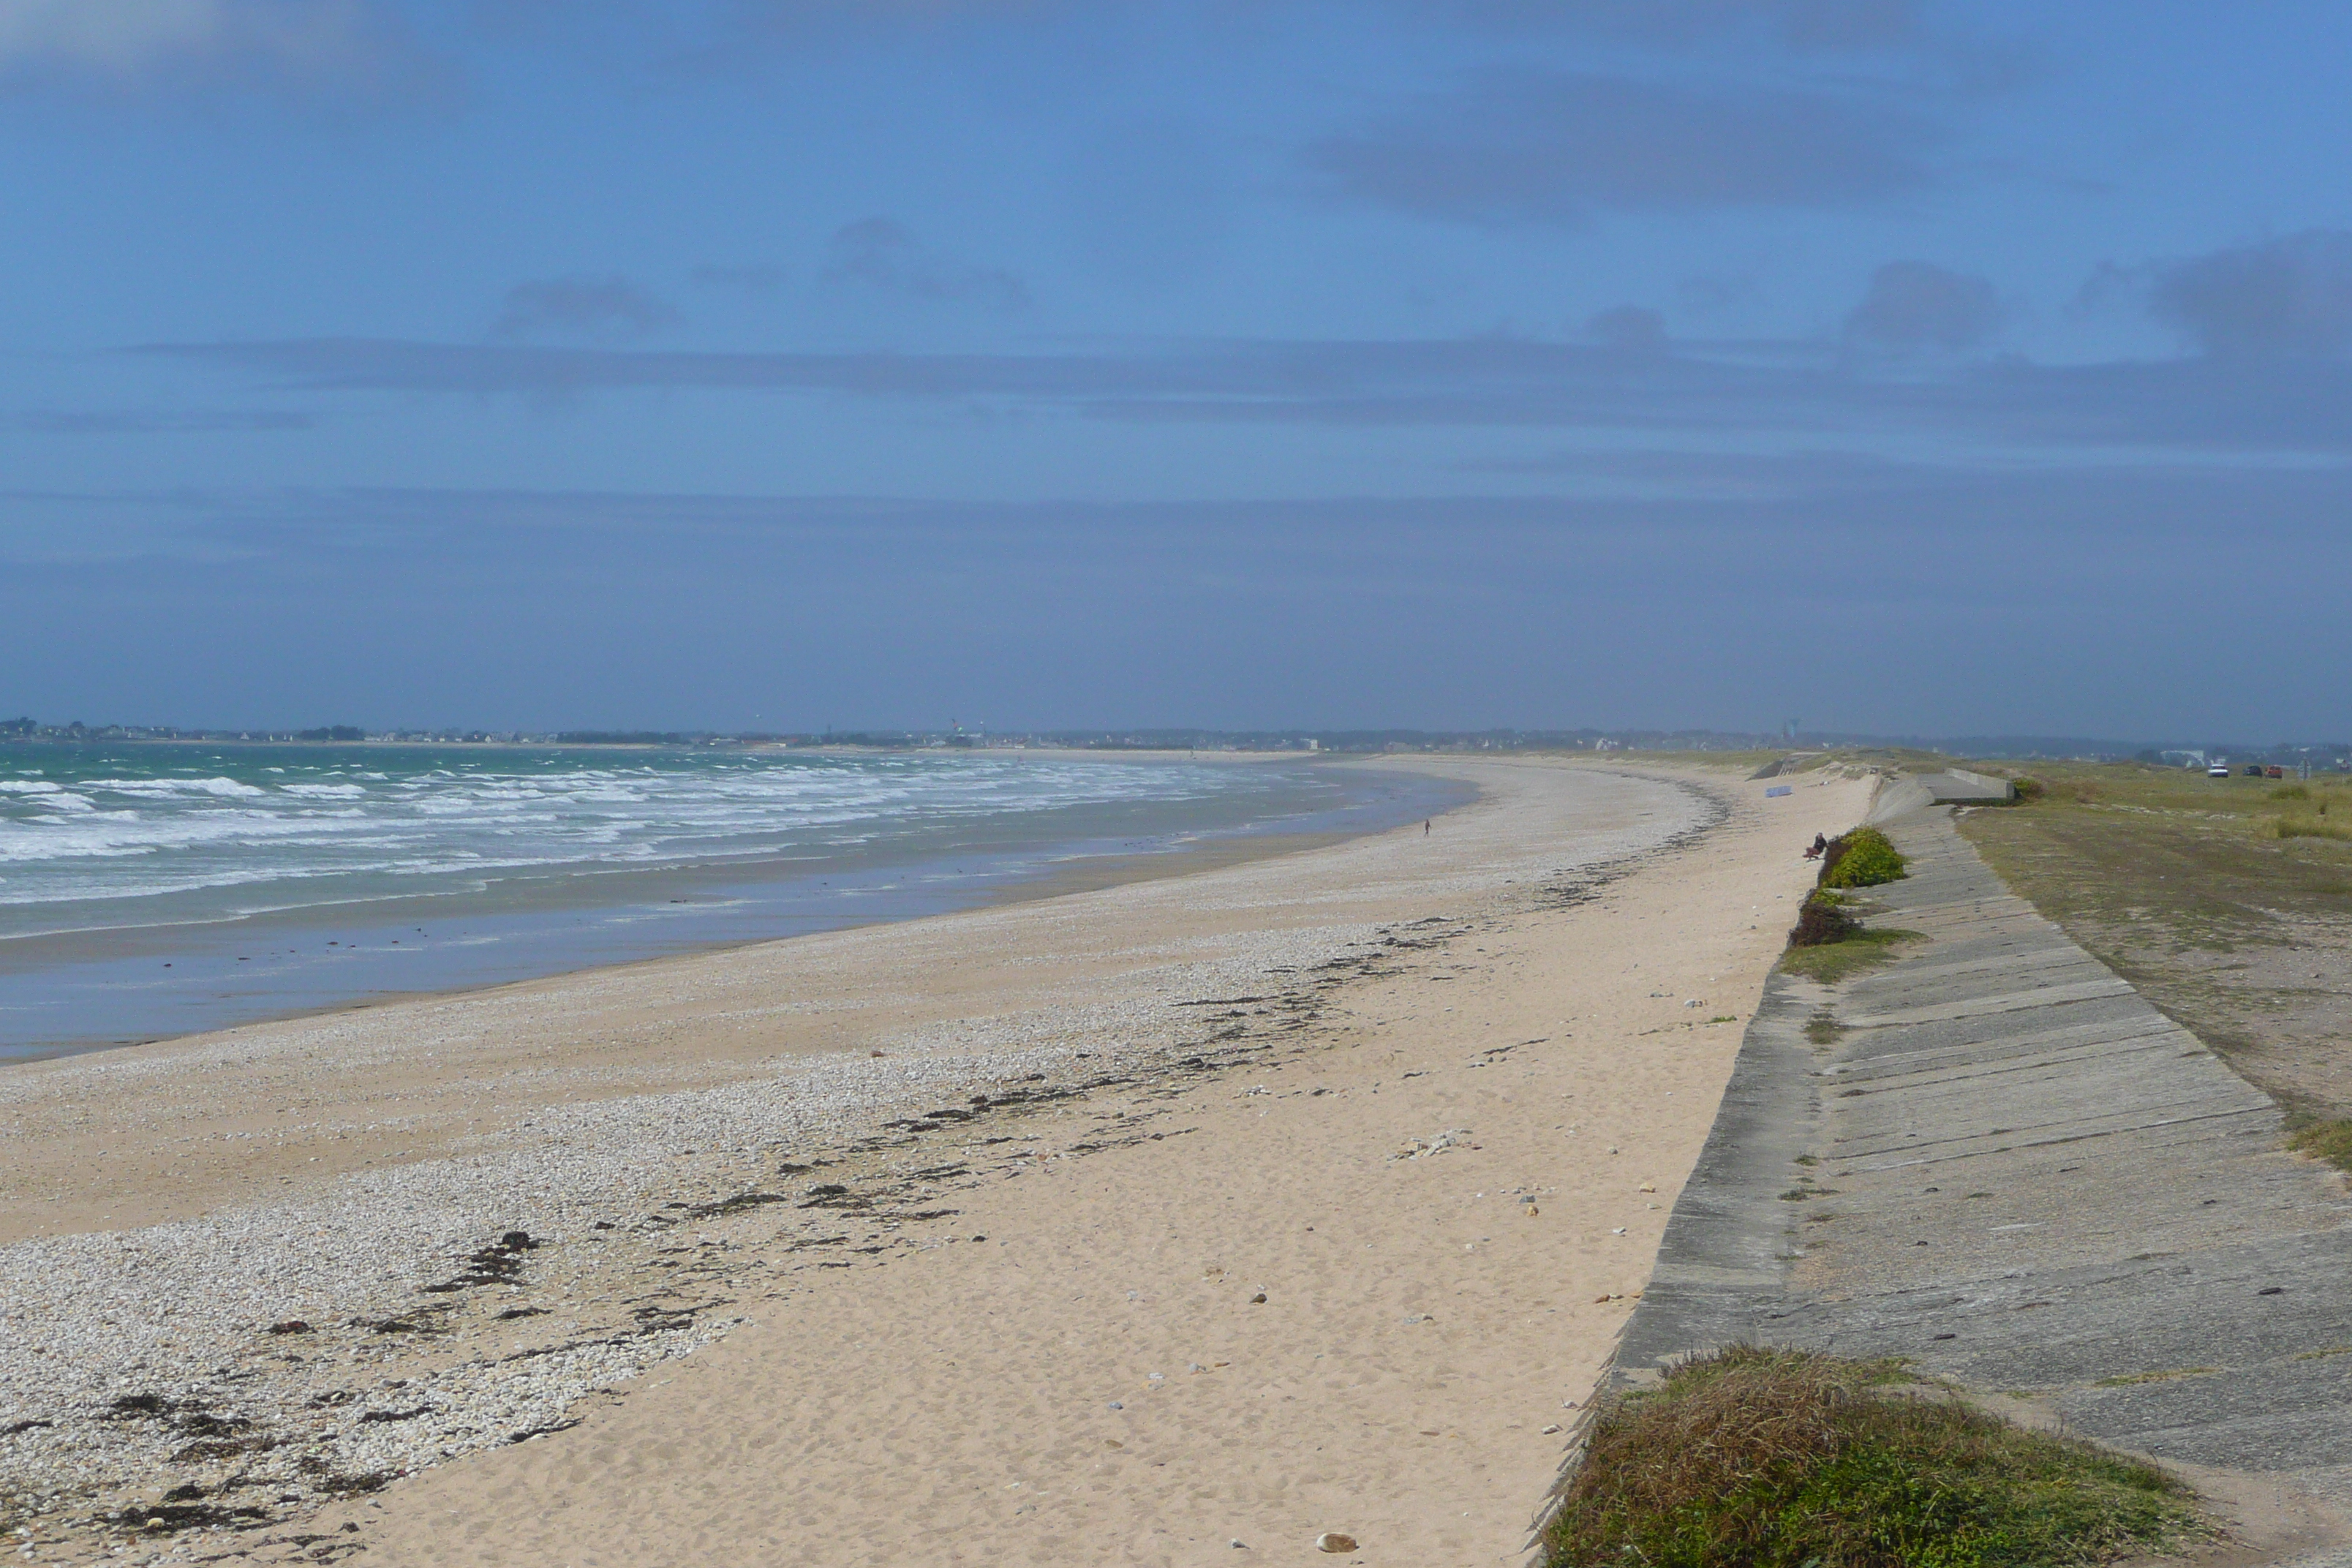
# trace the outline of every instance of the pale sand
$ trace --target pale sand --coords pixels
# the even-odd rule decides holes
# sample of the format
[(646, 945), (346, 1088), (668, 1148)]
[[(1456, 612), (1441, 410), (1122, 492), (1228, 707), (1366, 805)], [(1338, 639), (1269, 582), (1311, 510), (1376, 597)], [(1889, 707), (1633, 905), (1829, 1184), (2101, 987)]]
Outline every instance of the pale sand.
[[(557, 1242), (544, 1267), (581, 1319), (616, 1285), (592, 1256), (586, 1219), (667, 1194), (774, 1185), (774, 1148), (810, 1149), (865, 1119), (961, 1100), (953, 1086), (1070, 1075), (1127, 1054), (1134, 1081), (1013, 1117), (991, 1136), (1109, 1143), (1082, 1158), (1006, 1158), (977, 1142), (989, 1122), (927, 1136), (943, 1159), (968, 1150), (950, 1215), (879, 1225), (765, 1207), (710, 1237), (704, 1276), (747, 1318), (721, 1341), (583, 1408), (578, 1428), (456, 1459), (370, 1498), (329, 1506), (303, 1523), (393, 1563), (1160, 1563), (1310, 1559), (1320, 1530), (1357, 1535), (1366, 1563), (1514, 1561), (1573, 1417), (1644, 1274), (1807, 874), (1799, 846), (1860, 818), (1870, 784), (1804, 784), (1790, 801), (1706, 774), (1732, 815), (1696, 847), (1654, 857), (1590, 902), (1557, 908), (1546, 874), (1655, 838), (1691, 816), (1679, 794), (1582, 767), (1460, 763), (1488, 795), (1439, 825), (1197, 876), (29, 1068), (6, 1079), (8, 1238), (184, 1220), (147, 1233), (177, 1246), (269, 1198), (268, 1227), (329, 1212), (355, 1237), (363, 1207), (425, 1214), (376, 1245), (454, 1244), (510, 1217)], [(1273, 993), (1349, 952), (1353, 968), (1286, 1012), (1249, 1004), (1234, 1026), (1171, 1003)], [(1166, 1058), (1223, 1027), (1253, 1031), (1256, 1063), (1219, 1076), (1171, 1076)], [(814, 1229), (867, 1230), (886, 1249), (830, 1269), (785, 1248)], [(339, 1373), (448, 1367), (455, 1351), (398, 1356), (358, 1343), (319, 1347)], [(365, 1253), (381, 1291), (408, 1293), (447, 1253), (409, 1265)], [(150, 1351), (209, 1359), (224, 1329), (197, 1319)], [(1378, 945), (1379, 933), (1437, 916), (1452, 934), (1427, 949)], [(1394, 1158), (1455, 1128), (1469, 1146)]]

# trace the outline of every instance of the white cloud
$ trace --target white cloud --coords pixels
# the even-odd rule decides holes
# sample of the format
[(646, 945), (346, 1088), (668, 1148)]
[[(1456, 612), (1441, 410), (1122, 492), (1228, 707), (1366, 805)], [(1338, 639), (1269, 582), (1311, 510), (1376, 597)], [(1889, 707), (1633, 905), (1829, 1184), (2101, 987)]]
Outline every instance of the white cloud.
[(381, 89), (425, 79), (425, 61), (379, 0), (0, 0), (0, 78), (22, 83), (65, 82), (124, 87), (222, 84), (313, 90), (331, 84)]
[(68, 65), (126, 75), (161, 58), (206, 47), (222, 33), (225, 20), (220, 0), (0, 0), (0, 62)]

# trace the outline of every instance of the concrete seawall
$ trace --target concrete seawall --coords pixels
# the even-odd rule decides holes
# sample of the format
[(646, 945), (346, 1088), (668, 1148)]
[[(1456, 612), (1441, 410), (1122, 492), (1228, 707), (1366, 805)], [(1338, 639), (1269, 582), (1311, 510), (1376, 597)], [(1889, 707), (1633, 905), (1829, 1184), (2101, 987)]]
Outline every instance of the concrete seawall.
[[(2180, 1466), (2206, 1468), (2317, 1500), (2306, 1519), (2352, 1515), (2352, 1207), (2342, 1175), (2282, 1150), (2279, 1110), (2189, 1034), (2005, 889), (1953, 827), (1948, 808), (1921, 805), (1879, 821), (1913, 863), (1908, 879), (1870, 892), (1886, 906), (1871, 923), (1923, 932), (1895, 964), (1833, 988), (1776, 974), (1753, 1020), (1708, 1142), (1672, 1216), (1651, 1287), (1622, 1334), (1612, 1382), (1638, 1386), (1688, 1352), (1741, 1341), (1908, 1358), (1918, 1369), (1984, 1393), (2020, 1393), (2070, 1431)], [(2284, 1553), (2305, 1568), (2352, 1563), (2340, 1545)]]

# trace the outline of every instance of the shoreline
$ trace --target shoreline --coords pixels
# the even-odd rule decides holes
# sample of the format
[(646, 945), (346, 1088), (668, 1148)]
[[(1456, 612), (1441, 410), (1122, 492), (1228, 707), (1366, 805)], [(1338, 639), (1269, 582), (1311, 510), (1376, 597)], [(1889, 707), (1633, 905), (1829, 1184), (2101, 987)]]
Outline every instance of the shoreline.
[[(1307, 852), (1393, 829), (1377, 828), (1353, 832), (1284, 835), (1238, 834), (1209, 837), (1178, 850), (1079, 857), (1069, 867), (995, 882), (968, 904), (845, 921), (788, 935), (756, 935), (690, 944), (674, 952), (593, 963), (522, 977), (435, 988), (373, 992), (340, 1001), (268, 1014), (221, 1026), (149, 1037), (67, 1042), (0, 1055), (0, 1075), (12, 1068), (157, 1046), (281, 1024), (294, 1024), (411, 1004), (446, 1003), (514, 988), (631, 971), (700, 956), (739, 952), (826, 933), (866, 930), (1206, 872)], [(1438, 811), (1439, 818), (1475, 802), (1475, 798)]]
[[(1752, 972), (1734, 988), (1759, 986), (1779, 931), (1676, 889), (1794, 883), (1798, 833), (1784, 802), (1766, 809), (1760, 788), (1707, 775), (1703, 787), (1734, 804), (1700, 851), (1661, 847), (1698, 822), (1682, 785), (1615, 769), (1514, 761), (1420, 764), (1474, 773), (1494, 794), (1449, 817), (1447, 832), (1385, 835), (1224, 869), (782, 944), (763, 956), (793, 970), (787, 978), (743, 953), (662, 961), (654, 996), (605, 973), (430, 1005), (396, 1005), (411, 1049), (428, 1051), (433, 1081), (394, 1071), (371, 1042), (383, 1032), (275, 1025), (252, 1037), (148, 1049), (170, 1059), (136, 1072), (99, 1072), (97, 1105), (125, 1122), (140, 1096), (161, 1096), (231, 1068), (273, 1103), (293, 1100), (310, 1121), (236, 1128), (236, 1162), (203, 1161), (199, 1111), (144, 1135), (173, 1149), (173, 1193), (207, 1194), (142, 1247), (221, 1270), (212, 1318), (184, 1310), (131, 1350), (150, 1366), (128, 1363), (88, 1388), (90, 1400), (174, 1358), (203, 1362), (221, 1334), (244, 1334), (272, 1387), (288, 1395), (322, 1377), (423, 1394), (434, 1412), (320, 1435), (326, 1416), (289, 1421), (286, 1401), (251, 1384), (175, 1391), (236, 1418), (274, 1422), (285, 1447), (340, 1465), (415, 1467), (416, 1440), (478, 1454), (394, 1489), (387, 1500), (429, 1482), (488, 1473), (491, 1447), (539, 1419), (635, 1411), (649, 1387), (618, 1403), (636, 1373), (719, 1335), (713, 1319), (741, 1313), (712, 1356), (772, 1342), (773, 1302), (788, 1300), (796, 1335), (810, 1332), (808, 1312), (910, 1326), (886, 1296), (923, 1278), (917, 1259), (988, 1270), (1001, 1256), (965, 1235), (995, 1234), (1001, 1223), (1054, 1245), (1098, 1233), (1034, 1208), (1058, 1173), (1114, 1179), (1135, 1160), (1167, 1165), (1150, 1191), (1274, 1182), (1230, 1200), (1247, 1205), (1295, 1199), (1330, 1173), (1289, 1149), (1255, 1152), (1232, 1167), (1213, 1122), (1245, 1128), (1256, 1097), (1235, 1101), (1223, 1085), (1239, 1071), (1333, 1075), (1315, 1093), (1349, 1118), (1409, 1114), (1412, 1131), (1382, 1134), (1370, 1170), (1441, 1171), (1475, 1156), (1439, 1139), (1444, 1160), (1386, 1154), (1444, 1131), (1430, 1084), (1346, 1080), (1367, 1058), (1356, 1052), (1393, 1037), (1395, 1051), (1436, 1048), (1452, 1066), (1406, 1069), (1405, 1078), (1459, 1077), (1461, 1047), (1422, 1037), (1459, 1003), (1556, 1010), (1572, 973), (1610, 998), (1604, 1012), (1662, 1016), (1646, 1030), (1596, 1032), (1646, 1055), (1673, 1047), (1636, 1077), (1664, 1071), (1686, 1094), (1678, 1101), (1594, 1106), (1635, 1133), (1664, 1114), (1672, 1136), (1642, 1132), (1644, 1166), (1663, 1192), (1680, 1178), (1671, 1158), (1654, 1159), (1678, 1138), (1695, 1153), (1727, 1061), (1723, 1022), (1597, 972), (1604, 948), (1662, 982), (1721, 951)], [(108, 1208), (58, 1192), (92, 1138), (34, 1138), (14, 1197), (45, 1193), (41, 1221), (54, 1239), (19, 1241), (16, 1263), (81, 1275), (76, 1308), (104, 1316), (121, 1226), (174, 1217), (123, 1147)], [(517, 1262), (512, 1282), (418, 1294), (509, 1226), (544, 1243)], [(278, 1257), (269, 1279), (239, 1289), (236, 1260), (263, 1234), (320, 1237), (318, 1268)], [(439, 1301), (444, 1329), (322, 1328), (317, 1339), (260, 1337), (272, 1313), (382, 1324)], [(117, 1426), (0, 1441), (0, 1459), (110, 1442), (174, 1439)], [(1621, 1047), (1554, 1047), (1570, 1058), (1527, 1068), (1612, 1098), (1587, 1057)], [(613, 1317), (622, 1277), (693, 1289), (636, 1297), (655, 1318)], [(1217, 1267), (1276, 1274), (1277, 1259), (1250, 1261), (1259, 1226), (1216, 1244), (1230, 1260)], [(1579, 1310), (1570, 1360), (1598, 1370), (1591, 1333), (1622, 1316)], [(1477, 950), (1496, 940), (1548, 944), (1532, 978), (1527, 957), (1489, 959)], [(751, 994), (802, 991), (825, 1005), (746, 1008)], [(1576, 1253), (1648, 1256), (1640, 1243), (1579, 1237)], [(940, 1221), (997, 1206), (989, 1231), (956, 1231)], [(1546, 1192), (1578, 1192), (1591, 1171), (1552, 1172)], [(352, 1108), (342, 1127), (316, 1098), (331, 1086)], [(29, 1077), (87, 1075), (122, 1052)], [(335, 1285), (364, 1275), (366, 1302), (337, 1299)], [(490, 1375), (485, 1355), (541, 1369)], [(779, 1056), (776, 1025), (790, 1022), (803, 1037)], [(299, 1189), (349, 1196), (321, 1212)], [(467, 1044), (466, 1029), (500, 1036), (492, 1052)], [(583, 1349), (530, 1346), (560, 1330)], [(28, 1418), (21, 1386), (0, 1423)], [(397, 1126), (357, 1124), (400, 1103)], [(1479, 1139), (1492, 1149), (1512, 1143), (1503, 1122)], [(20, 1300), (17, 1324), (40, 1317), (40, 1302)], [(1668, 910), (1648, 908), (1643, 887), (1663, 889)], [(16, 1094), (16, 1124), (42, 1119)], [(1617, 1296), (1640, 1288), (1612, 1265)], [(1540, 1495), (1537, 1481), (1517, 1500), (1521, 1515)], [(806, 1190), (839, 1185), (851, 1204)]]
[[(1408, 772), (1371, 759), (1350, 763), (1349, 773), (1375, 777), (1345, 805), (1230, 826), (1171, 828), (1145, 850), (1087, 837), (1008, 848), (974, 845), (867, 858), (854, 855), (824, 861), (752, 858), (655, 867), (581, 867), (507, 877), (474, 892), (401, 893), (197, 920), (43, 931), (0, 940), (0, 984), (15, 987), (0, 1004), (25, 1015), (77, 1013), (82, 996), (131, 998), (153, 984), (152, 964), (182, 966), (172, 991), (147, 1000), (115, 1000), (124, 1015), (181, 1024), (0, 1044), (0, 1068), (411, 1001), (426, 1001), (641, 963), (1173, 876), (1334, 844), (1397, 826), (1406, 806), (1415, 818), (1466, 805), (1463, 798), (1384, 799), (1377, 774)], [(321, 943), (369, 966), (364, 977), (336, 982), (316, 962), (298, 970), (277, 963), (278, 943)], [(413, 925), (423, 943), (385, 935)]]

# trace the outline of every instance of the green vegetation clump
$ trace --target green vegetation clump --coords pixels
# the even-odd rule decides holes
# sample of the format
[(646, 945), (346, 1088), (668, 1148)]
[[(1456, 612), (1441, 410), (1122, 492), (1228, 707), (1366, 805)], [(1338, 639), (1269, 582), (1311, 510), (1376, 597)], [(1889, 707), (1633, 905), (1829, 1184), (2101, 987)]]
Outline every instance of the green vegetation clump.
[(1893, 949), (1903, 942), (1923, 939), (1920, 932), (1899, 929), (1860, 928), (1843, 939), (1819, 946), (1790, 948), (1781, 961), (1782, 970), (1830, 985), (1837, 984), (1857, 973), (1891, 963), (1896, 955)]
[(1788, 940), (1791, 947), (1815, 947), (1844, 940), (1862, 928), (1847, 909), (1847, 900), (1837, 892), (1818, 889), (1809, 894), (1802, 902), (1796, 924), (1790, 930)]
[(2029, 804), (2042, 798), (2046, 792), (2046, 785), (2040, 780), (2029, 775), (2022, 775), (2012, 779), (2013, 799), (2016, 804)]
[(1906, 859), (1880, 830), (1863, 826), (1842, 836), (1825, 854), (1820, 886), (1835, 889), (1877, 885), (1899, 879), (1907, 875)]
[(1736, 1347), (1684, 1363), (1655, 1390), (1616, 1397), (1598, 1408), (1582, 1456), (1544, 1533), (1546, 1568), (2020, 1568), (2089, 1563), (2168, 1545), (2201, 1530), (2184, 1487), (2153, 1466), (2013, 1425), (1908, 1381), (1896, 1362), (1853, 1362), (1801, 1352)]
[[(1853, 900), (1828, 889), (1814, 889), (1797, 908), (1797, 922), (1788, 930), (1788, 953), (1780, 961), (1780, 969), (1833, 986), (1852, 973), (1894, 960), (1893, 945), (1916, 940), (1916, 931), (1872, 931), (1853, 918)], [(1806, 1037), (1820, 1047), (1837, 1038), (1837, 1025), (1823, 1023), (1829, 1013), (1820, 1013), (1806, 1027)]]
[(2347, 1172), (2352, 1172), (2352, 1120), (2327, 1120), (2309, 1122), (2292, 1132), (2288, 1140), (2288, 1146)]
[[(1897, 929), (1874, 930), (1864, 927), (1853, 914), (1852, 900), (1836, 891), (1819, 888), (1807, 896), (1789, 936), (1789, 948), (1782, 961), (1783, 970), (1835, 985), (1854, 973), (1893, 961), (1895, 944), (1918, 938), (1919, 933)], [(1818, 1044), (1828, 1044), (1836, 1037), (1836, 1026), (1822, 1013), (1808, 1025), (1807, 1037)]]

